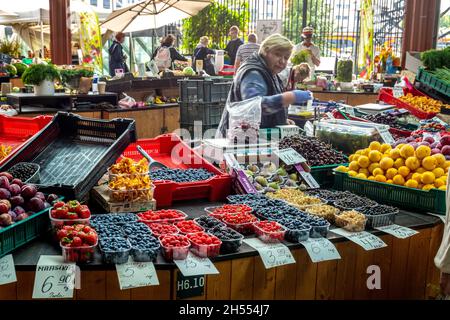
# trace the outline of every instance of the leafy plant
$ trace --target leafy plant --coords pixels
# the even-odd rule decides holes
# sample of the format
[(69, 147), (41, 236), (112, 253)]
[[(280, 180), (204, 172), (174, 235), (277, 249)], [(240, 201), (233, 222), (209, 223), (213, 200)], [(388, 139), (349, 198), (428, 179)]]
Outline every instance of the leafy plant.
[(231, 9), (227, 6), (214, 1), (207, 7), (201, 11), (195, 16), (183, 20), (182, 30), (183, 34), (183, 39), (182, 48), (184, 52), (193, 52), (199, 41), (200, 37), (207, 36), (211, 39), (209, 45), (212, 48), (225, 48), (226, 45), (229, 28), (234, 25), (238, 26), (244, 33), (248, 28), (250, 19), (249, 8), (247, 1), (243, 1), (238, 4), (239, 8), (234, 10)]
[(22, 76), (22, 81), (23, 79), (24, 84), (35, 85), (39, 85), (45, 80), (53, 81), (56, 80), (61, 80), (59, 72), (54, 65), (50, 64), (35, 64), (26, 69)]
[(337, 66), (337, 75), (336, 79), (341, 82), (351, 82), (352, 80), (353, 66), (353, 61), (349, 59), (342, 59), (338, 61)]
[(82, 69), (61, 69), (60, 72), (62, 83), (66, 84), (70, 81), (75, 78), (88, 77), (93, 77), (94, 73), (92, 70)]
[(7, 70), (10, 76), (11, 77), (12, 77), (16, 76), (17, 72), (17, 70), (14, 65), (8, 64), (5, 67)]
[(421, 59), (425, 66), (426, 67), (430, 70), (436, 70), (434, 69), (445, 67), (450, 68), (450, 47), (448, 47), (442, 50), (434, 50), (434, 49), (426, 51), (421, 54)]
[(17, 58), (20, 56), (21, 48), (21, 44), (19, 40), (14, 40), (2, 39), (4, 40), (0, 40), (0, 53), (3, 53), (12, 57)]
[(294, 66), (299, 64), (302, 63), (308, 62), (308, 60), (310, 56), (310, 52), (307, 50), (302, 50), (298, 52), (292, 57), (291, 62), (292, 62)]
[(24, 72), (28, 67), (26, 64), (19, 62), (20, 63), (15, 63), (12, 65), (16, 68), (17, 72), (17, 76), (21, 77)]

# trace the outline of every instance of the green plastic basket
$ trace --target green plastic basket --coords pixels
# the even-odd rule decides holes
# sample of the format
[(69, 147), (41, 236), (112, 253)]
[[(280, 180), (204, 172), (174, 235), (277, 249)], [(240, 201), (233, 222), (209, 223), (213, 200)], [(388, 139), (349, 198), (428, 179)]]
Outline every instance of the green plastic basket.
[(329, 188), (333, 186), (334, 184), (334, 177), (333, 170), (339, 166), (343, 165), (346, 166), (349, 164), (345, 163), (343, 164), (335, 164), (319, 166), (311, 167), (311, 174), (314, 178), (319, 184), (322, 188)]
[(422, 68), (419, 68), (419, 70), (416, 77), (417, 81), (418, 81), (426, 85), (440, 93), (446, 95), (446, 96), (450, 96), (450, 85), (436, 77), (434, 74), (428, 72)]
[(446, 211), (446, 193), (441, 190), (434, 189), (426, 191), (415, 189), (374, 181), (349, 177), (347, 173), (335, 171), (333, 171), (335, 176), (334, 183), (334, 189), (339, 190), (347, 190), (357, 194), (363, 195), (380, 203), (393, 205), (400, 208), (413, 210), (430, 212), (445, 215)]

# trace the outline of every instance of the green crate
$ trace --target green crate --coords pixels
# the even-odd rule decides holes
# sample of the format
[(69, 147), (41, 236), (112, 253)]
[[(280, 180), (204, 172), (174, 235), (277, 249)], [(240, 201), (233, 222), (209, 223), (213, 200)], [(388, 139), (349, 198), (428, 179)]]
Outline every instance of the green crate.
[(49, 231), (50, 227), (50, 221), (48, 212), (50, 208), (45, 209), (32, 215), (26, 219), (15, 223), (7, 227), (0, 229), (0, 258), (13, 251), (23, 245), (33, 240), (39, 236)]
[(357, 194), (363, 195), (378, 202), (393, 205), (400, 208), (418, 211), (425, 211), (445, 215), (446, 213), (446, 194), (444, 191), (435, 189), (428, 191), (419, 190), (390, 184), (367, 180), (349, 177), (347, 173), (333, 171), (335, 175), (334, 184), (334, 189), (339, 190), (347, 190)]
[(418, 73), (416, 77), (417, 81), (418, 81), (426, 85), (440, 93), (446, 95), (446, 96), (450, 96), (450, 85), (445, 82), (441, 80), (431, 73), (428, 72), (422, 68), (419, 68), (419, 69)]
[(334, 180), (333, 169), (337, 168), (337, 167), (342, 165), (347, 166), (346, 162), (343, 164), (335, 164), (319, 166), (311, 167), (311, 174), (318, 183), (322, 188), (331, 188), (334, 184)]

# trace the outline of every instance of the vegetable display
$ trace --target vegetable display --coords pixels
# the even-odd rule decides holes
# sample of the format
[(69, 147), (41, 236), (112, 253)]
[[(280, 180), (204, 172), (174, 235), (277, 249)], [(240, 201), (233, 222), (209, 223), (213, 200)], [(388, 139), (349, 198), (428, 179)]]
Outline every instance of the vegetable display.
[(309, 50), (302, 50), (293, 55), (292, 59), (291, 57), (291, 61), (294, 66), (303, 63), (308, 62), (310, 58), (310, 54), (311, 55)]
[(12, 147), (10, 146), (1, 144), (0, 147), (0, 161), (7, 157), (11, 152), (12, 151)]
[(340, 59), (337, 63), (337, 74), (336, 79), (341, 82), (350, 82), (352, 81), (353, 67), (353, 61), (349, 59)]

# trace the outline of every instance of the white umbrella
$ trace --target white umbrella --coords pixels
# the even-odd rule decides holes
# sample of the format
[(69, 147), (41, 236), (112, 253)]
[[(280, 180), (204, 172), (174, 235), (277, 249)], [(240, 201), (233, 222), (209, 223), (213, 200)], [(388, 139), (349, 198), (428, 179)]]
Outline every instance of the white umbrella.
[(117, 32), (131, 32), (149, 29), (155, 29), (194, 15), (210, 4), (212, 0), (148, 0), (135, 4), (113, 12), (101, 26), (104, 28)]
[(19, 16), (15, 13), (14, 13), (6, 11), (0, 9), (0, 16), (5, 17), (12, 17)]

